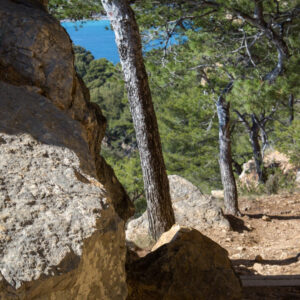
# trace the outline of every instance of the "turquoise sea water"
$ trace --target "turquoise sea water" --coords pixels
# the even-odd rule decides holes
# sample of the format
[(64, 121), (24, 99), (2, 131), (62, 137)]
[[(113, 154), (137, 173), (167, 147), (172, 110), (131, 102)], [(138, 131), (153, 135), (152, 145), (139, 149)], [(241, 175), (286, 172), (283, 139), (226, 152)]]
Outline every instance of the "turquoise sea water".
[[(76, 22), (61, 22), (62, 26), (66, 29), (72, 40), (75, 45), (81, 46), (90, 51), (96, 59), (105, 58), (115, 64), (119, 62), (119, 57), (117, 47), (115, 43), (115, 39), (114, 32), (110, 28), (110, 20), (98, 20), (96, 21), (87, 21), (82, 24), (80, 21)], [(156, 39), (148, 43), (144, 49), (146, 51), (164, 46), (164, 42), (158, 39)], [(177, 44), (178, 42), (174, 36), (170, 40), (168, 45)]]
[(62, 22), (62, 26), (66, 29), (72, 40), (75, 45), (79, 45), (90, 51), (96, 59), (101, 58), (105, 58), (114, 63), (114, 64), (119, 62), (119, 57), (117, 48), (115, 42), (114, 32), (110, 28), (110, 24), (109, 20), (100, 20), (98, 21), (88, 21), (82, 24), (82, 28), (80, 22)]

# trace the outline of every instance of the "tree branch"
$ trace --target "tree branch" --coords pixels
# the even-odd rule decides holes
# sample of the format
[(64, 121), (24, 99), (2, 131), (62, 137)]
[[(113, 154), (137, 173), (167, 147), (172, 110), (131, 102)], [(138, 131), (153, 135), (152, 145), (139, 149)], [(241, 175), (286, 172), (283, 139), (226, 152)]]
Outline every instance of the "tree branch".
[(283, 38), (275, 32), (271, 25), (266, 23), (264, 19), (263, 12), (263, 5), (262, 0), (255, 0), (255, 12), (254, 17), (249, 16), (249, 15), (239, 10), (234, 9), (233, 12), (239, 17), (243, 19), (250, 24), (255, 27), (261, 30), (268, 38), (272, 42), (276, 49), (278, 54), (278, 61), (276, 67), (265, 76), (264, 80), (268, 80), (271, 84), (283, 71), (284, 67), (284, 60), (289, 57), (289, 52), (288, 47)]
[(247, 114), (241, 114), (238, 110), (234, 109), (233, 111), (235, 112), (240, 120), (246, 127), (249, 132), (251, 129), (251, 127), (245, 116)]

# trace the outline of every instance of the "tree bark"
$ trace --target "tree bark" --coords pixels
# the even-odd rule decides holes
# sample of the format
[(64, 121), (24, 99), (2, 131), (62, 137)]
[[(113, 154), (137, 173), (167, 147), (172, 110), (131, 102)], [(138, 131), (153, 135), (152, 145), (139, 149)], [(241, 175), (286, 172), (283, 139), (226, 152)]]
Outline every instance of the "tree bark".
[(261, 126), (264, 124), (261, 124), (260, 129), (261, 141), (262, 145), (262, 149), (261, 153), (262, 157), (262, 161), (264, 158), (264, 154), (269, 145), (268, 140), (268, 138), (264, 127)]
[(291, 125), (294, 119), (294, 95), (292, 94), (290, 94), (288, 106), (289, 108), (289, 125)]
[(259, 132), (260, 128), (257, 120), (254, 114), (251, 115), (252, 125), (249, 131), (249, 135), (252, 147), (254, 158), (255, 163), (256, 171), (258, 175), (258, 179), (260, 183), (265, 183), (266, 179), (265, 169), (264, 169), (262, 153), (261, 152), (261, 148), (259, 142)]
[(225, 98), (222, 96), (220, 96), (216, 105), (217, 109), (219, 124), (219, 162), (221, 177), (222, 182), (224, 190), (224, 199), (225, 213), (233, 215), (239, 215), (238, 204), (238, 197), (236, 183), (233, 172), (232, 163), (231, 143), (230, 128), (230, 104), (226, 102)]
[(131, 114), (133, 119), (140, 156), (143, 175), (145, 192), (147, 201), (147, 208), (149, 224), (149, 230), (152, 237), (157, 240), (163, 232), (168, 231), (175, 222), (169, 190), (169, 184), (166, 172), (156, 117), (154, 109), (146, 71), (143, 61), (141, 40), (138, 27), (135, 18), (134, 13), (127, 0), (102, 0), (102, 4), (110, 19), (114, 31), (123, 71), (128, 94)]
[[(247, 114), (241, 114), (238, 110), (234, 110), (240, 119), (246, 127), (249, 134), (249, 137), (252, 148), (256, 171), (258, 175), (258, 181), (261, 183), (266, 183), (267, 175), (263, 163), (263, 154), (268, 144), (268, 140), (267, 135), (265, 129), (266, 123), (271, 117), (276, 110), (272, 110), (268, 117), (262, 115), (259, 121), (254, 112), (250, 115), (251, 117), (252, 124), (251, 127), (247, 119)], [(261, 132), (261, 137), (263, 148), (262, 152), (259, 142), (259, 132)]]

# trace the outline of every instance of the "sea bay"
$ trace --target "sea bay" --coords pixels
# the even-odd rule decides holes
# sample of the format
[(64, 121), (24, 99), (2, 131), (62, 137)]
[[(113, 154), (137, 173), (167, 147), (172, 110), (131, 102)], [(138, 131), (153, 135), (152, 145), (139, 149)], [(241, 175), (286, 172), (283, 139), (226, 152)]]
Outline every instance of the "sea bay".
[(74, 44), (81, 46), (90, 51), (96, 59), (105, 58), (115, 64), (119, 62), (119, 57), (117, 48), (115, 43), (115, 39), (114, 32), (110, 28), (110, 20), (90, 20), (83, 23), (79, 21), (77, 22), (61, 22), (62, 26), (64, 27), (70, 36)]
[[(62, 26), (65, 28), (69, 35), (75, 45), (81, 46), (90, 51), (96, 59), (105, 58), (115, 64), (120, 61), (118, 51), (116, 46), (114, 33), (110, 26), (110, 21), (105, 19), (106, 20), (90, 20), (82, 22), (80, 21), (75, 22), (67, 21), (61, 22)], [(154, 48), (159, 48), (164, 46), (165, 41), (158, 38), (148, 42), (144, 47), (144, 51), (148, 51)], [(168, 46), (179, 43), (174, 36), (168, 42)]]

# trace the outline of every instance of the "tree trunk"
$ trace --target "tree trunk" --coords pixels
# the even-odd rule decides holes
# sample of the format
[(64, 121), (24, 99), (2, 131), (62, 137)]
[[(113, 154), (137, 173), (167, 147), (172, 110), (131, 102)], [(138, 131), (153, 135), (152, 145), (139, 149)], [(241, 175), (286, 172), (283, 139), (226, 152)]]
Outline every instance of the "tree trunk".
[(152, 237), (157, 240), (163, 232), (168, 231), (175, 222), (169, 190), (169, 184), (166, 172), (156, 117), (154, 109), (146, 71), (143, 61), (141, 40), (138, 27), (135, 18), (134, 13), (127, 0), (102, 0), (102, 4), (108, 15), (115, 33), (116, 43), (118, 48), (128, 94), (128, 98), (136, 134), (137, 142), (139, 150), (144, 181), (144, 185), (147, 202), (147, 206), (149, 225), (149, 230)]
[(259, 141), (259, 132), (260, 128), (258, 124), (257, 120), (254, 114), (252, 114), (251, 117), (252, 121), (252, 125), (249, 132), (250, 139), (252, 147), (255, 164), (257, 175), (258, 173), (258, 179), (260, 183), (265, 183), (266, 179), (265, 169), (264, 168), (262, 155), (260, 146)]
[(290, 94), (288, 106), (289, 106), (289, 125), (291, 125), (294, 119), (294, 95), (292, 94)]
[(224, 198), (225, 212), (226, 214), (239, 215), (238, 204), (238, 197), (236, 183), (233, 172), (232, 165), (231, 143), (230, 130), (230, 113), (229, 109), (231, 104), (227, 103), (223, 96), (220, 96), (217, 103), (217, 109), (219, 124), (219, 162), (221, 177), (222, 182), (224, 190)]
[(269, 145), (268, 140), (268, 138), (264, 127), (266, 126), (261, 122), (260, 129), (260, 134), (261, 138), (262, 148), (261, 152), (262, 160), (263, 162), (265, 152)]

